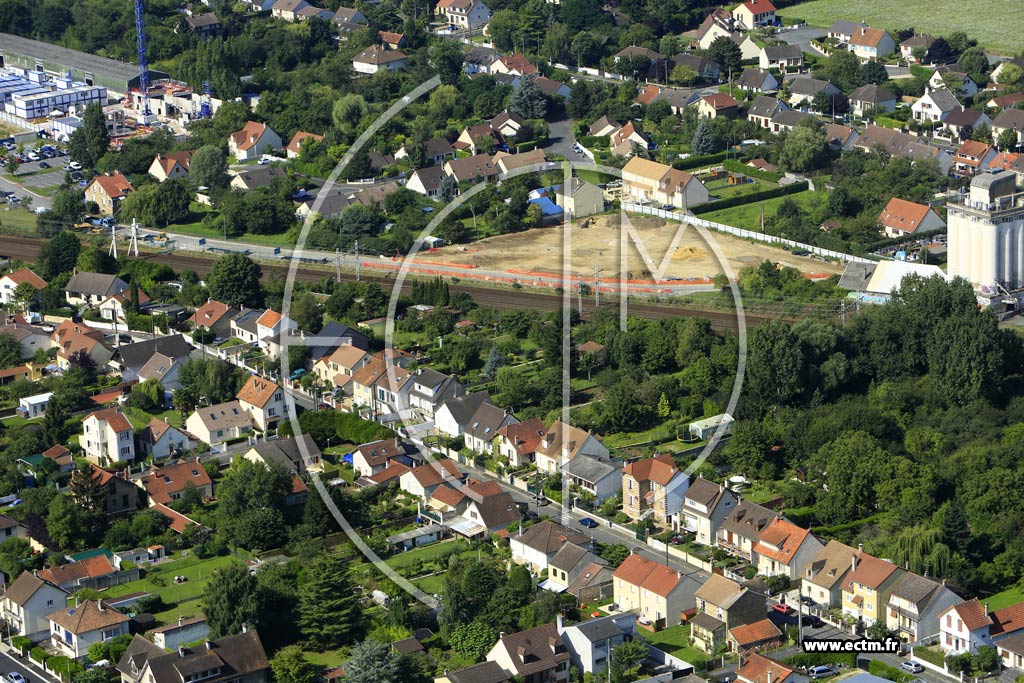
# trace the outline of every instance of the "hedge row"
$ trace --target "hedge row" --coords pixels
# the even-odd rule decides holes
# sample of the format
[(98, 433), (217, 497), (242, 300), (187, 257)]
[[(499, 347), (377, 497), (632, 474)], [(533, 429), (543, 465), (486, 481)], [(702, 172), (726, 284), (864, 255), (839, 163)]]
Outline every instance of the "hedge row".
[(898, 683), (908, 683), (914, 679), (914, 676), (904, 673), (903, 671), (878, 660), (870, 660), (868, 668), (870, 674)]
[(856, 665), (856, 653), (801, 653), (783, 660), (783, 664), (796, 668), (804, 667), (809, 668), (816, 666), (835, 664), (842, 664), (852, 668)]
[(685, 170), (702, 167), (712, 164), (718, 163), (726, 159), (729, 153), (728, 150), (716, 153), (697, 156), (691, 156), (685, 159), (677, 160), (672, 163), (673, 168), (680, 170)]
[(756, 202), (797, 193), (807, 190), (809, 186), (806, 180), (792, 184), (749, 194), (728, 198), (691, 207), (690, 211), (696, 215)]
[(750, 167), (738, 160), (734, 159), (727, 159), (722, 163), (725, 169), (734, 173), (740, 173), (752, 177), (771, 182), (777, 183), (783, 175), (782, 173), (764, 171)]

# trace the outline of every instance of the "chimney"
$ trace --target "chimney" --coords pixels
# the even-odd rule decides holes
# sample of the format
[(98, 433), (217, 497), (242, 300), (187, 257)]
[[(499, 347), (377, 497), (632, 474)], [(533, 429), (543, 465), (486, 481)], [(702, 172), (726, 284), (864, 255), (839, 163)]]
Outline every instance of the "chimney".
[(519, 524), (518, 535), (521, 537), (523, 533), (523, 527), (522, 523)]
[(772, 671), (770, 670), (768, 671), (767, 672), (767, 683), (772, 683)]
[(247, 623), (243, 622), (241, 626), (241, 631), (243, 634), (248, 632), (247, 631), (248, 627)]
[(857, 556), (855, 555), (851, 557), (851, 572), (855, 572), (857, 568)]
[(556, 632), (561, 633), (563, 629), (563, 612), (558, 612), (556, 616)]
[(104, 612), (105, 610), (104, 604), (102, 598), (101, 600), (97, 600), (96, 605), (97, 603), (97, 610), (100, 612)]
[(863, 547), (863, 543), (859, 543), (858, 546), (858, 550), (861, 554), (862, 553), (864, 552)]
[(210, 640), (206, 640), (205, 643), (205, 647), (208, 651), (213, 649), (213, 644)]
[(184, 617), (180, 615), (179, 614), (178, 621), (178, 626), (180, 627), (184, 620)]
[(186, 651), (184, 647), (179, 647), (178, 650), (178, 655), (181, 659), (186, 657)]

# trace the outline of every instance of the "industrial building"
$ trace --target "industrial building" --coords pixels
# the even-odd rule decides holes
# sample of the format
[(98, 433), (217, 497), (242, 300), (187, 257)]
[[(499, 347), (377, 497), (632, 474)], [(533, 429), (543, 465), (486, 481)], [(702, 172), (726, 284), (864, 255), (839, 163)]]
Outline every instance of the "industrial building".
[[(52, 75), (64, 77), (69, 75), (75, 81), (90, 85), (102, 86), (117, 94), (123, 94), (134, 88), (138, 90), (140, 77), (138, 65), (102, 57), (6, 33), (0, 33), (0, 67), (17, 67), (30, 71), (44, 71)], [(166, 73), (150, 70), (148, 74), (150, 82), (169, 77)]]
[(1015, 173), (1008, 171), (984, 173), (974, 177), (969, 189), (949, 193), (947, 202), (948, 246), (948, 271), (951, 276), (960, 276), (971, 282), (979, 293), (991, 301), (997, 299), (1004, 300), (1011, 292), (1018, 301), (1024, 293), (1024, 193), (1017, 190)]
[(98, 103), (102, 106), (106, 104), (108, 97), (106, 87), (91, 85), (65, 77), (48, 78), (45, 73), (38, 71), (27, 71), (13, 66), (0, 70), (0, 109), (15, 117), (29, 121), (36, 119), (45, 118), (55, 112), (60, 112), (60, 115), (83, 112), (86, 106), (91, 103)]

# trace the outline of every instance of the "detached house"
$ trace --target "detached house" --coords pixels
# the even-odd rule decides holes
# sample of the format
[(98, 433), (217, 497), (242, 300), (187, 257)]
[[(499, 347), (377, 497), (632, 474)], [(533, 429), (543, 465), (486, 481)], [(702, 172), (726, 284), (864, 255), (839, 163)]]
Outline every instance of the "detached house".
[(96, 487), (97, 495), (93, 500), (79, 500), (79, 504), (93, 505), (98, 511), (113, 515), (137, 511), (139, 499), (139, 490), (127, 475), (127, 470), (123, 470), (117, 474), (110, 472), (90, 463), (88, 469), (75, 471), (71, 475), (71, 482), (86, 481), (91, 480)]
[(75, 606), (62, 607), (48, 615), (51, 644), (62, 654), (74, 660), (86, 658), (90, 646), (97, 643), (104, 642), (129, 633), (129, 617), (108, 606), (102, 601), (86, 600)]
[(161, 467), (152, 466), (149, 471), (138, 480), (139, 485), (146, 491), (150, 508), (159, 504), (168, 505), (179, 500), (190, 485), (195, 487), (200, 496), (204, 499), (213, 498), (213, 485), (209, 475), (197, 458), (191, 460), (169, 463)]
[(630, 554), (614, 572), (614, 601), (622, 611), (636, 611), (640, 624), (658, 630), (678, 625), (682, 620), (683, 612), (693, 606), (695, 582), (681, 572), (637, 554)]
[(401, 489), (414, 496), (426, 500), (435, 489), (443, 483), (464, 482), (467, 475), (460, 471), (456, 463), (448, 459), (439, 459), (433, 462), (429, 462), (414, 468), (401, 475), (399, 484)]
[(934, 122), (945, 121), (951, 113), (962, 109), (962, 105), (950, 91), (945, 89), (931, 90), (926, 88), (925, 94), (911, 105), (911, 110), (915, 121), (923, 122), (928, 121)]
[(945, 134), (949, 136), (952, 141), (966, 141), (970, 139), (976, 129), (986, 125), (992, 127), (992, 121), (985, 113), (976, 109), (961, 108), (961, 110), (950, 112), (943, 123)]
[(959, 175), (972, 176), (984, 170), (995, 157), (997, 153), (994, 147), (983, 142), (972, 140), (965, 140), (956, 150), (953, 161), (953, 171)]
[(759, 534), (758, 541), (753, 550), (757, 559), (758, 573), (765, 576), (783, 575), (792, 580), (797, 580), (802, 569), (823, 547), (822, 543), (807, 530), (781, 518), (776, 518)]
[(139, 443), (141, 452), (144, 456), (159, 460), (167, 458), (173, 455), (179, 456), (184, 454), (193, 448), (195, 442), (178, 429), (168, 424), (167, 422), (154, 417), (147, 426), (139, 435)]
[(83, 419), (83, 435), (80, 440), (86, 459), (94, 464), (107, 465), (118, 462), (132, 461), (135, 456), (133, 427), (119, 408), (109, 408), (91, 413)]
[(696, 542), (708, 546), (715, 545), (718, 529), (738, 503), (739, 497), (734, 491), (702, 477), (698, 477), (690, 483), (684, 494), (682, 505), (674, 517), (673, 529), (694, 533)]
[(253, 427), (249, 412), (240, 405), (239, 401), (235, 400), (230, 402), (197, 408), (186, 420), (186, 427), (188, 432), (195, 435), (202, 441), (212, 446), (231, 440), (238, 439), (249, 434), (253, 431)]
[(589, 455), (601, 458), (610, 458), (610, 452), (599, 439), (589, 432), (567, 424), (560, 420), (556, 420), (542, 438), (535, 454), (535, 460), (538, 471), (552, 473), (560, 471), (562, 464), (570, 461), (580, 455)]
[(726, 518), (719, 529), (717, 539), (717, 545), (731, 554), (742, 558), (755, 564), (754, 548), (762, 531), (778, 516), (774, 511), (746, 500), (742, 500)]
[(923, 60), (914, 56), (915, 49), (920, 48), (919, 54), (922, 53), (926, 55), (935, 39), (928, 35), (924, 34), (917, 34), (900, 43), (900, 57), (908, 62), (915, 63), (919, 63)]
[(572, 459), (562, 467), (565, 480), (573, 490), (591, 498), (598, 505), (610, 498), (617, 496), (622, 491), (622, 474), (623, 464), (621, 460), (614, 458), (604, 458), (582, 454)]
[(384, 470), (390, 461), (397, 460), (411, 466), (413, 460), (409, 457), (409, 450), (407, 446), (396, 438), (389, 439), (376, 441), (361, 445), (353, 452), (353, 466), (355, 475), (369, 477)]
[(946, 224), (931, 207), (894, 197), (889, 202), (879, 217), (879, 222), (883, 232), (887, 237), (894, 238), (944, 229)]
[(29, 571), (23, 571), (15, 580), (8, 585), (0, 601), (0, 613), (12, 629), (12, 633), (38, 641), (43, 640), (50, 633), (50, 623), (48, 617), (53, 611), (65, 605), (68, 594), (57, 585), (43, 579)]
[(630, 463), (623, 468), (622, 477), (622, 511), (633, 520), (639, 520), (651, 516), (660, 527), (670, 524), (670, 516), (679, 511), (689, 484), (689, 477), (677, 467), (671, 455), (663, 453), (650, 458), (643, 458)]
[(856, 89), (850, 94), (849, 99), (851, 110), (856, 116), (864, 116), (866, 112), (873, 110), (879, 110), (887, 112), (893, 111), (897, 104), (896, 97), (883, 87), (875, 84), (867, 84)]
[(709, 199), (708, 191), (696, 176), (660, 163), (637, 157), (633, 157), (622, 169), (623, 190), (630, 199), (636, 201), (655, 201), (683, 209), (697, 204), (706, 203)]
[(765, 618), (766, 610), (764, 597), (721, 575), (713, 574), (695, 593), (696, 607), (699, 613), (689, 620), (694, 644), (704, 652), (711, 654), (724, 644), (729, 630), (739, 626), (755, 623)]
[(769, 46), (762, 48), (759, 58), (759, 65), (762, 70), (775, 69), (784, 72), (790, 69), (797, 69), (803, 66), (804, 60), (802, 48), (797, 44), (785, 44), (787, 45)]
[(892, 591), (908, 572), (893, 564), (867, 554), (860, 551), (851, 562), (851, 570), (843, 587), (842, 604), (842, 612), (863, 622), (865, 626), (870, 626), (877, 621), (886, 619), (886, 609)]
[(87, 185), (85, 192), (86, 202), (92, 202), (97, 204), (100, 213), (110, 216), (114, 215), (120, 208), (120, 202), (129, 194), (134, 192), (134, 188), (124, 175), (116, 173), (97, 176)]
[(940, 582), (908, 572), (900, 583), (892, 590), (886, 609), (886, 626), (904, 641), (915, 642), (939, 634), (940, 615), (954, 605), (959, 603), (963, 600)]
[(788, 106), (784, 102), (773, 97), (769, 97), (764, 95), (758, 95), (751, 103), (747, 110), (747, 119), (762, 128), (769, 129), (774, 118), (779, 112), (788, 110)]
[(895, 51), (896, 44), (892, 37), (884, 30), (863, 26), (859, 26), (849, 40), (849, 47), (852, 52), (863, 61), (876, 61), (885, 57)]
[(824, 92), (829, 96), (837, 95), (841, 93), (839, 89), (828, 81), (806, 77), (798, 77), (789, 83), (789, 89), (790, 95), (788, 100), (788, 104), (795, 107), (809, 107), (814, 99), (819, 93)]
[(732, 17), (737, 28), (743, 30), (766, 26), (773, 26), (776, 22), (776, 7), (768, 0), (746, 0), (732, 10)]
[(564, 625), (561, 613), (557, 615), (556, 628), (568, 647), (573, 665), (585, 674), (600, 674), (610, 667), (610, 658), (617, 647), (628, 640), (632, 640), (636, 633), (636, 615), (631, 613), (621, 613), (599, 617), (569, 626)]
[(240, 313), (239, 309), (209, 298), (206, 303), (197, 308), (191, 317), (187, 320), (192, 326), (193, 331), (203, 328), (213, 331), (219, 337), (226, 338), (230, 336), (230, 321)]
[(479, 405), (464, 430), (465, 446), (481, 454), (491, 454), (493, 450), (493, 442), (500, 428), (519, 421), (511, 413), (488, 402), (484, 402)]
[(276, 465), (295, 475), (304, 474), (308, 471), (322, 471), (321, 451), (309, 434), (304, 434), (299, 437), (289, 437), (266, 441), (257, 444), (244, 453), (243, 457), (248, 461), (261, 464), (268, 468)]
[(308, 139), (316, 143), (324, 141), (324, 136), (304, 131), (297, 131), (293, 136), (285, 148), (287, 159), (294, 159), (300, 156), (303, 142)]
[(778, 81), (772, 73), (762, 68), (754, 68), (750, 67), (745, 69), (740, 77), (735, 84), (737, 88), (743, 91), (756, 93), (769, 92), (774, 92), (778, 90), (779, 85)]
[(441, 19), (447, 22), (452, 28), (467, 30), (482, 28), (490, 20), (491, 12), (487, 5), (481, 0), (440, 0), (435, 7), (435, 14)]
[(992, 123), (992, 129), (993, 139), (998, 139), (1006, 130), (1012, 130), (1016, 135), (1017, 147), (1024, 141), (1024, 109), (1014, 109), (1010, 108), (1002, 110)]
[(208, 640), (195, 648), (179, 647), (176, 652), (167, 653), (136, 634), (116, 665), (122, 683), (175, 683), (204, 681), (210, 683), (268, 683), (271, 678), (270, 665), (258, 634), (243, 627), (242, 633), (212, 641)]
[(739, 102), (731, 96), (725, 93), (716, 93), (704, 96), (697, 101), (697, 108), (698, 116), (711, 119), (719, 117), (734, 118), (738, 113)]
[(566, 683), (569, 679), (570, 654), (562, 637), (559, 635), (555, 624), (549, 623), (529, 630), (502, 636), (486, 655), (487, 661), (495, 662), (507, 673), (526, 683)]
[(934, 89), (939, 89), (948, 88), (947, 83), (956, 83), (955, 94), (964, 97), (972, 97), (977, 94), (979, 87), (969, 74), (957, 66), (939, 66), (932, 74), (927, 84)]
[(8, 273), (0, 277), (0, 304), (7, 306), (14, 303), (14, 291), (21, 284), (26, 283), (30, 285), (37, 291), (36, 300), (38, 300), (38, 291), (44, 289), (48, 284), (31, 270), (27, 268), (21, 268), (21, 269)]
[(759, 654), (751, 654), (744, 665), (736, 672), (736, 680), (740, 683), (804, 683), (808, 682), (808, 677), (797, 673), (792, 669), (774, 660)]
[(387, 49), (377, 45), (373, 45), (352, 57), (353, 68), (357, 73), (366, 74), (375, 74), (381, 71), (390, 71), (403, 70), (406, 65), (407, 55), (400, 50)]
[(276, 428), (282, 418), (286, 416), (286, 407), (283, 390), (275, 383), (256, 375), (251, 375), (236, 397), (242, 409), (248, 412), (255, 427), (261, 431), (265, 431)]
[(509, 536), (512, 562), (524, 565), (536, 576), (549, 569), (550, 564), (565, 545), (573, 545), (581, 548), (588, 547), (591, 542), (587, 536), (573, 529), (570, 529), (550, 520), (543, 520), (525, 529), (520, 528), (518, 532)]
[(986, 608), (975, 598), (971, 600), (960, 602), (941, 612), (939, 616), (939, 643), (947, 655), (966, 652), (975, 653), (979, 647), (992, 647), (994, 624)]
[(514, 468), (522, 467), (534, 461), (536, 450), (547, 430), (542, 420), (537, 417), (523, 422), (519, 422), (507, 424), (498, 429), (493, 443), (498, 456), (508, 461), (509, 467)]
[(164, 154), (157, 154), (154, 159), (149, 168), (148, 173), (162, 182), (168, 179), (187, 177), (191, 158), (193, 153), (190, 151), (177, 152)]
[(248, 121), (242, 129), (228, 136), (228, 149), (230, 154), (240, 161), (252, 160), (257, 158), (272, 149), (279, 149), (283, 143), (279, 135), (265, 124), (252, 121)]
[(442, 181), (446, 175), (440, 166), (432, 166), (415, 170), (410, 176), (406, 185), (407, 188), (424, 196), (433, 199), (440, 197), (440, 190)]
[(613, 570), (607, 566), (607, 562), (586, 548), (570, 543), (564, 543), (550, 560), (548, 564), (549, 575), (547, 581), (541, 582), (540, 587), (557, 592), (568, 591), (578, 599), (581, 604), (611, 596), (613, 580), (612, 576)]
[(112, 296), (128, 291), (130, 285), (115, 275), (86, 272), (77, 272), (71, 278), (65, 287), (65, 298), (70, 306), (77, 307), (85, 305), (90, 306), (97, 306)]
[(825, 608), (840, 607), (842, 599), (842, 589), (858, 551), (836, 540), (830, 540), (812, 559), (802, 570), (802, 581), (801, 594), (807, 596), (817, 604)]

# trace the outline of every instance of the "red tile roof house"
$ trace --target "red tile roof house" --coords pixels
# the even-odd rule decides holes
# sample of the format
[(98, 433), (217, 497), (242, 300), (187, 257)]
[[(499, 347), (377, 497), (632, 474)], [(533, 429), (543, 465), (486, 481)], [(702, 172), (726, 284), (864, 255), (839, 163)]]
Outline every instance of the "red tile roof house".
[(237, 308), (209, 298), (206, 303), (197, 308), (191, 317), (186, 320), (191, 324), (193, 330), (204, 328), (212, 330), (218, 337), (229, 338), (231, 333), (230, 320), (241, 313)]
[(0, 277), (0, 304), (9, 305), (14, 302), (14, 293), (17, 287), (23, 283), (27, 283), (33, 287), (37, 292), (36, 299), (38, 299), (38, 291), (46, 287), (47, 282), (26, 267), (18, 270), (8, 273)]
[(107, 215), (114, 215), (120, 207), (120, 201), (129, 193), (134, 192), (134, 188), (124, 175), (116, 173), (96, 176), (85, 189), (86, 201), (97, 203), (100, 213)]
[(613, 574), (614, 601), (622, 611), (637, 611), (639, 625), (654, 630), (672, 627), (682, 622), (684, 612), (695, 605), (692, 579), (688, 582), (683, 573), (637, 554), (630, 554)]
[(288, 159), (294, 159), (299, 157), (301, 153), (301, 148), (304, 141), (309, 139), (315, 142), (322, 142), (325, 136), (303, 131), (297, 131), (286, 146), (286, 155)]
[(228, 145), (229, 153), (240, 161), (252, 160), (256, 159), (269, 150), (282, 148), (283, 143), (279, 135), (265, 124), (252, 121), (248, 121), (242, 129), (231, 134), (228, 138)]
[(83, 435), (80, 440), (86, 459), (94, 464), (105, 465), (117, 462), (132, 461), (135, 455), (133, 427), (119, 408), (109, 408), (91, 413), (83, 419)]
[(894, 238), (920, 233), (944, 229), (946, 225), (931, 207), (893, 197), (879, 216), (879, 223), (883, 232), (887, 237)]
[(497, 663), (509, 676), (515, 676), (527, 683), (566, 683), (570, 676), (569, 666), (571, 656), (554, 623), (549, 623), (532, 629), (502, 636), (487, 654), (486, 660)]
[(167, 464), (162, 467), (151, 467), (150, 471), (138, 480), (138, 485), (148, 494), (148, 503), (150, 507), (160, 504), (168, 505), (180, 499), (189, 485), (194, 486), (203, 499), (213, 498), (213, 485), (208, 473), (196, 457), (196, 459)]
[(256, 427), (262, 431), (275, 428), (286, 414), (286, 404), (283, 397), (283, 391), (280, 386), (269, 380), (252, 374), (236, 396), (241, 407), (249, 413)]
[(966, 140), (956, 150), (953, 163), (954, 172), (960, 175), (973, 176), (986, 167), (995, 157), (997, 153), (996, 149), (990, 145), (975, 140)]
[[(408, 453), (404, 443), (400, 442), (397, 438), (386, 439), (360, 445), (353, 453), (353, 466), (356, 476), (369, 477), (385, 470), (391, 461), (407, 459)], [(410, 461), (402, 462), (408, 465)]]
[(735, 627), (728, 632), (728, 642), (730, 651), (742, 653), (763, 650), (783, 643), (782, 633), (767, 617), (754, 623)]
[(776, 7), (768, 0), (746, 0), (731, 11), (737, 29), (750, 29), (763, 26), (772, 26), (776, 20)]
[(87, 600), (76, 606), (66, 606), (49, 614), (51, 643), (61, 653), (75, 659), (86, 658), (90, 646), (129, 633), (129, 617), (99, 601)]
[(773, 660), (758, 654), (752, 654), (737, 672), (736, 680), (742, 683), (801, 683), (807, 681), (807, 677), (796, 673), (793, 669)]
[(100, 554), (93, 557), (38, 571), (38, 577), (69, 592), (74, 592), (81, 588), (102, 589), (139, 579), (139, 568), (127, 569), (123, 571), (119, 569), (120, 561), (113, 555)]
[(697, 104), (698, 115), (704, 118), (715, 118), (722, 116), (729, 118), (734, 118), (737, 116), (739, 103), (731, 96), (725, 93), (717, 93), (700, 98)]
[(939, 615), (939, 644), (947, 654), (956, 654), (964, 652), (976, 652), (979, 646), (997, 646), (1002, 641), (1007, 640), (1012, 636), (1018, 637), (1024, 633), (1024, 603), (1020, 603), (992, 612), (976, 598), (949, 607)]
[(823, 544), (807, 530), (797, 526), (791, 522), (780, 518), (772, 521), (760, 534), (754, 549), (758, 562), (758, 573), (764, 576), (784, 575), (793, 580), (799, 579), (801, 570), (808, 565), (822, 548)]
[(178, 152), (163, 154), (157, 154), (150, 166), (148, 172), (158, 180), (162, 182), (167, 179), (188, 177), (190, 163), (193, 152), (189, 151)]

